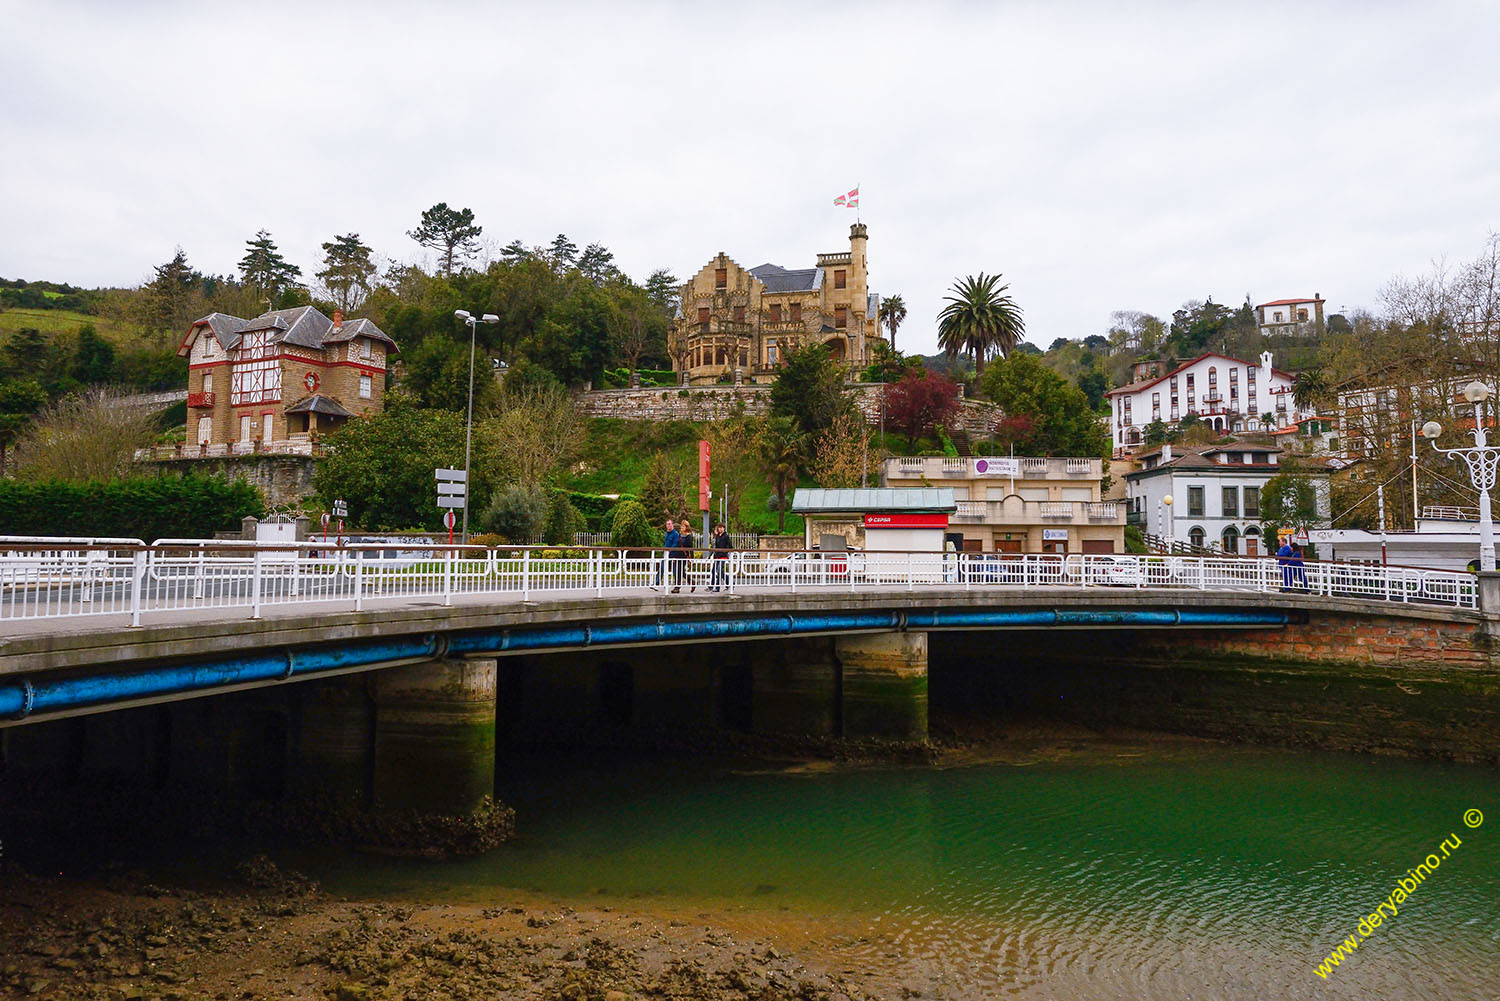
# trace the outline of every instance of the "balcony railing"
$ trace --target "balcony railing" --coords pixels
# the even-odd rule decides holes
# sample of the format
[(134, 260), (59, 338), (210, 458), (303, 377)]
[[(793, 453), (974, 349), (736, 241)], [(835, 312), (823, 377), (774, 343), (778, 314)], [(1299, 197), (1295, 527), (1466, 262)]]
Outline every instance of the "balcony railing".
[(223, 457), (233, 455), (286, 455), (315, 456), (323, 454), (322, 444), (305, 439), (289, 439), (267, 443), (256, 441), (196, 445), (154, 446), (136, 450), (134, 457), (135, 461), (192, 460)]
[(1124, 524), (1125, 508), (1117, 502), (1051, 501), (1022, 501), (1018, 512), (1016, 500), (1007, 502), (996, 500), (956, 500), (956, 511), (951, 517), (952, 523), (1004, 525), (1008, 526), (1065, 523), (1082, 525), (1092, 523), (1109, 523)]
[[(884, 480), (892, 481), (917, 480), (998, 480), (1007, 478), (1009, 474), (996, 472), (1011, 460), (1003, 457), (961, 456), (901, 456), (886, 459), (882, 470)], [(1103, 472), (1101, 460), (1088, 457), (1020, 457), (1016, 459), (1017, 469), (1015, 478), (1028, 480), (1098, 478)], [(984, 474), (977, 473), (975, 464), (981, 459), (986, 459), (990, 469)]]
[(189, 408), (203, 408), (215, 406), (215, 394), (211, 391), (202, 391), (204, 392), (190, 393), (188, 394), (186, 403)]

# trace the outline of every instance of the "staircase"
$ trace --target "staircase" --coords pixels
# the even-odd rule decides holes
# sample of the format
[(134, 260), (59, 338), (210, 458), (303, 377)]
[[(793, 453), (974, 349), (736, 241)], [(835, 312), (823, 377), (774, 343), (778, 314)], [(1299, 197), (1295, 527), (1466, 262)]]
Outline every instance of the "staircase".
[(948, 432), (951, 441), (952, 441), (959, 456), (968, 456), (972, 455), (968, 431), (955, 429)]

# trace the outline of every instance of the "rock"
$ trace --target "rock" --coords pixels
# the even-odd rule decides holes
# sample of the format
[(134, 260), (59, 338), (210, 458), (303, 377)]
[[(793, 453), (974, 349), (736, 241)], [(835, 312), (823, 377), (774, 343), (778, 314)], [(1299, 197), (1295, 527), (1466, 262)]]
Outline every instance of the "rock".
[(604, 1001), (627, 1001), (627, 996), (624, 991), (614, 990), (605, 991), (604, 997)]
[(332, 1001), (368, 1001), (370, 996), (368, 987), (362, 984), (342, 983), (333, 987), (329, 995)]

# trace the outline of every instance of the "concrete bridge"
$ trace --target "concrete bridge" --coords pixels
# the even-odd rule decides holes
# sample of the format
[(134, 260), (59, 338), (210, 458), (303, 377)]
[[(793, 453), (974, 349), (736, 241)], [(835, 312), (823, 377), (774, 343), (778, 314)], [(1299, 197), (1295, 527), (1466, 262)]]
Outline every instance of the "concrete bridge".
[[(1445, 721), (1446, 736), (1434, 737), (1420, 713), (1398, 736), (1406, 750), (1482, 760), (1495, 747), (1500, 681), (1491, 641), (1500, 627), (1500, 575), (1415, 576), (1398, 568), (1310, 569), (1307, 592), (1282, 592), (1275, 562), (1151, 557), (1132, 562), (1029, 560), (1002, 571), (989, 563), (951, 558), (877, 566), (803, 554), (782, 578), (768, 560), (738, 563), (725, 591), (705, 592), (713, 568), (701, 564), (698, 591), (672, 594), (652, 589), (657, 564), (593, 553), (571, 561), (523, 556), (519, 576), (450, 560), (413, 563), (397, 572), (304, 553), (292, 565), (271, 549), (227, 557), (157, 548), (107, 557), (116, 563), (54, 572), (48, 602), (13, 582), (8, 609), (91, 610), (0, 621), (0, 735), (49, 730), (32, 724), (252, 690), (273, 701), (299, 771), (387, 807), (461, 813), (493, 786), (497, 725), (564, 730), (600, 725), (733, 730), (853, 739), (925, 740), (928, 732), (929, 651), (934, 643), (978, 661), (1021, 657), (1035, 685), (1079, 669), (1159, 667), (1157, 677), (1230, 678), (1236, 692), (1258, 699), (1280, 684), (1278, 711), (1299, 719), (1329, 714), (1312, 688), (1334, 676), (1361, 689), (1340, 727), (1354, 726), (1375, 698), (1386, 722), (1423, 704)], [(1216, 711), (1169, 693), (1139, 700), (1168, 727), (1216, 734)], [(1092, 674), (1061, 698), (1075, 705), (1115, 684), (1111, 674)], [(237, 728), (223, 720), (198, 728), (205, 741)], [(1131, 683), (1112, 696), (1119, 705), (1152, 686)], [(181, 710), (201, 722), (224, 699)], [(1212, 706), (1234, 706), (1215, 690)]]

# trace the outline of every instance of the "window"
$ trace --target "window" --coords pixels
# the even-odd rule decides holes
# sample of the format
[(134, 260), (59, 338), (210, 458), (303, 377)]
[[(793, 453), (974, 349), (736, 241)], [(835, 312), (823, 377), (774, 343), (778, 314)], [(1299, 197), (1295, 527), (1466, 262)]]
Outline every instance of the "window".
[(733, 309), (732, 314), (734, 322), (739, 323), (745, 322), (745, 306), (735, 306)]
[(1231, 525), (1224, 528), (1221, 538), (1221, 548), (1224, 553), (1237, 555), (1239, 551), (1239, 533), (1235, 526)]
[(1230, 399), (1234, 400), (1238, 399), (1239, 386), (1238, 383), (1238, 369), (1233, 368), (1229, 370)]
[(1208, 384), (1211, 391), (1217, 387), (1217, 371), (1215, 367), (1210, 367), (1208, 371)]
[(250, 441), (252, 430), (251, 426), (252, 420), (250, 415), (241, 415), (239, 422), (239, 441), (246, 442)]
[(718, 268), (715, 272), (715, 287), (718, 289), (725, 289), (727, 286), (727, 268)]
[(770, 322), (775, 323), (780, 323), (782, 318), (782, 307), (780, 303), (774, 304), (770, 307)]
[(369, 360), (373, 358), (373, 341), (367, 338), (362, 338), (359, 340), (360, 350), (360, 359)]
[(1188, 491), (1188, 516), (1193, 517), (1202, 517), (1204, 513), (1204, 494), (1205, 488), (1201, 486), (1189, 486)]
[(1304, 309), (1297, 309), (1297, 318), (1299, 322), (1305, 322), (1308, 318), (1308, 312)]
[(1197, 549), (1203, 549), (1206, 535), (1203, 528), (1194, 526), (1189, 532), (1189, 540), (1191, 545)]
[(834, 285), (835, 289), (842, 289), (846, 288), (846, 270), (836, 270), (834, 274)]
[(1126, 424), (1132, 423), (1132, 413), (1131, 415), (1132, 401), (1128, 396), (1124, 401), (1124, 420)]
[(274, 413), (267, 412), (261, 414), (261, 433), (260, 437), (263, 442), (270, 442), (274, 440)]
[(1248, 486), (1244, 488), (1243, 504), (1244, 514), (1245, 518), (1255, 518), (1259, 516), (1259, 487), (1254, 487)]
[(794, 323), (798, 323), (802, 322), (802, 304), (795, 302), (790, 305), (790, 322)]
[(359, 380), (358, 396), (363, 399), (370, 399), (372, 396), (372, 379), (370, 375), (360, 375)]
[(710, 309), (707, 307), (699, 307), (697, 313), (697, 318), (700, 325), (707, 325), (710, 319)]
[(1179, 419), (1179, 413), (1176, 399), (1174, 398), (1172, 401), (1170, 409), (1170, 418), (1173, 422)]
[(1222, 516), (1227, 517), (1239, 517), (1239, 505), (1238, 500), (1239, 488), (1234, 486), (1224, 486), (1222, 490)]
[(211, 439), (212, 419), (206, 416), (199, 418), (197, 432), (197, 444), (204, 445), (209, 443)]
[(835, 310), (835, 327), (839, 329), (847, 328), (847, 307), (837, 307)]
[(213, 376), (212, 372), (205, 372), (202, 376), (202, 392), (209, 393), (213, 391)]
[(777, 365), (777, 343), (775, 339), (770, 339), (766, 341), (767, 359), (767, 365), (772, 366)]
[(1153, 420), (1160, 420), (1160, 392), (1153, 392), (1152, 397), (1152, 416)]
[(1178, 389), (1178, 377), (1174, 375), (1170, 377), (1169, 386), (1171, 392), (1176, 393)]
[(745, 368), (748, 364), (748, 349), (742, 348), (739, 354), (739, 364), (740, 368)]
[(1283, 316), (1283, 312), (1278, 310), (1273, 312), (1273, 318), (1274, 322), (1282, 322), (1284, 317)]
[(272, 402), (278, 402), (281, 397), (281, 365), (276, 356), (277, 348), (270, 343), (268, 331), (247, 334), (234, 354), (231, 375), (231, 405), (237, 405)]

